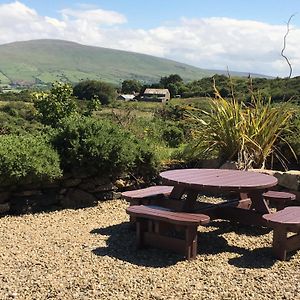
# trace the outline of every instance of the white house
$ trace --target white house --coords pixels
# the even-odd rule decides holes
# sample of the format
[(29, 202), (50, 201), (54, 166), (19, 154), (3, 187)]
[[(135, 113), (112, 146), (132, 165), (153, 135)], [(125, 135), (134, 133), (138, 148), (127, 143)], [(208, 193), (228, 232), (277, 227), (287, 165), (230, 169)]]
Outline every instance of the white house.
[(142, 100), (147, 101), (161, 102), (164, 103), (169, 101), (170, 99), (170, 93), (168, 89), (164, 89), (146, 88), (144, 92), (142, 98)]

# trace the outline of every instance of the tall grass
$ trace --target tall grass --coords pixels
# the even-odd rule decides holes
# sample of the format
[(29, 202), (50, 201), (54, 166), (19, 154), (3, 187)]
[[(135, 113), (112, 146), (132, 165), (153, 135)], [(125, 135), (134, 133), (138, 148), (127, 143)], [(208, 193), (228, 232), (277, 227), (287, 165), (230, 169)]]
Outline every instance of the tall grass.
[(196, 141), (187, 147), (184, 154), (190, 158), (204, 157), (208, 154), (214, 153), (220, 157), (221, 161), (231, 160), (236, 161), (240, 169), (245, 169), (253, 167), (264, 168), (267, 159), (275, 156), (285, 166), (285, 157), (277, 146), (279, 141), (287, 143), (284, 139), (284, 133), (289, 130), (290, 121), (294, 113), (294, 110), (288, 101), (274, 106), (271, 101), (271, 98), (265, 99), (260, 95), (256, 95), (252, 93), (250, 101), (237, 101), (234, 96), (228, 100), (223, 98), (215, 86), (215, 98), (211, 104), (210, 111), (202, 111), (202, 116), (192, 115), (192, 120), (198, 124), (198, 128), (196, 132)]

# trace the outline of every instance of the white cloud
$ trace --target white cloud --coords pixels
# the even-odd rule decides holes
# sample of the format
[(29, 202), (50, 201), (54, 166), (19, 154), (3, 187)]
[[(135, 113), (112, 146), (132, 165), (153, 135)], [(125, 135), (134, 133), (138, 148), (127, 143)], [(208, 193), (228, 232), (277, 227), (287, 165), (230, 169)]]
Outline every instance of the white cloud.
[(84, 20), (91, 24), (101, 25), (100, 24), (110, 25), (126, 23), (127, 20), (125, 16), (119, 13), (112, 11), (107, 11), (100, 9), (87, 9), (83, 10), (69, 9), (62, 9), (61, 12), (63, 19), (68, 22), (68, 21), (73, 20)]
[[(174, 21), (149, 29), (128, 29), (128, 24), (125, 29), (122, 24), (127, 22), (126, 17), (119, 12), (103, 10), (93, 6), (83, 6), (76, 8), (67, 8), (60, 11), (60, 18), (52, 18), (40, 15), (34, 10), (17, 1), (7, 4), (0, 4), (0, 43), (41, 38), (50, 38), (65, 39), (85, 44), (138, 52), (169, 58), (201, 67), (215, 69), (225, 69), (266, 74), (277, 76), (287, 76), (289, 71), (288, 65), (280, 55), (283, 42), (283, 37), (286, 31), (286, 25), (272, 25), (265, 23), (248, 20), (239, 20), (227, 18), (201, 18), (190, 19), (182, 18), (175, 23)], [(300, 75), (300, 28), (295, 27), (290, 31), (287, 40), (286, 54), (293, 65), (294, 75)]]

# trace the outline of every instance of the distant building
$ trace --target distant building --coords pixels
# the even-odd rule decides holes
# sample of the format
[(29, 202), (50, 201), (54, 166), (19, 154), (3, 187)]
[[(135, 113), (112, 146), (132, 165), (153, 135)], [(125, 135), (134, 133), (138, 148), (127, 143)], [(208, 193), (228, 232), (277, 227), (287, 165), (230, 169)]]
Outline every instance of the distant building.
[(130, 101), (136, 100), (135, 99), (135, 95), (133, 94), (120, 94), (117, 98), (117, 100)]
[(145, 89), (144, 93), (141, 99), (141, 100), (148, 101), (160, 102), (164, 103), (169, 101), (170, 99), (170, 93), (168, 89), (162, 89), (148, 88), (146, 89)]

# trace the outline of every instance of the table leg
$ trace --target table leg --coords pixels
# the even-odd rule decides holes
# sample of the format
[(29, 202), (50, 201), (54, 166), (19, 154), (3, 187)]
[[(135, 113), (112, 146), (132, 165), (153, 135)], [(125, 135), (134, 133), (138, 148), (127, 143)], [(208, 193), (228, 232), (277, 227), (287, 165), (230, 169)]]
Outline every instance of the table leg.
[(199, 191), (193, 190), (189, 190), (187, 193), (187, 197), (185, 201), (184, 200), (183, 208), (182, 206), (183, 211), (187, 212), (191, 212), (195, 208), (195, 204), (199, 193)]
[(254, 209), (257, 212), (263, 214), (267, 214), (271, 213), (270, 209), (266, 201), (263, 197), (263, 193), (262, 191), (258, 191), (256, 192), (252, 192), (248, 194), (249, 198), (250, 198), (252, 203), (250, 209)]
[(181, 186), (174, 186), (173, 191), (172, 189), (170, 196), (168, 196), (172, 199), (176, 200), (180, 200), (185, 191), (185, 188)]
[[(199, 191), (193, 190), (188, 189), (188, 191), (185, 187), (179, 186), (175, 186), (172, 191), (169, 197), (171, 198), (169, 199), (177, 200), (182, 202), (182, 205), (180, 209), (182, 211), (188, 212), (193, 211), (194, 206), (197, 198), (198, 196)], [(182, 200), (182, 196), (186, 193), (186, 199), (184, 200)]]

